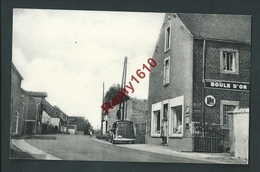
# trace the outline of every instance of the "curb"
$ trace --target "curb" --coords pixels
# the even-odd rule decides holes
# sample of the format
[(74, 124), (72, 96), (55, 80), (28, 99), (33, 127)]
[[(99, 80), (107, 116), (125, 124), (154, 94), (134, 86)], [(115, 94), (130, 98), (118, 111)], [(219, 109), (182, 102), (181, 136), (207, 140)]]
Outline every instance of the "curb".
[[(37, 159), (42, 160), (63, 160), (59, 158), (45, 152), (25, 142), (24, 139), (19, 140), (11, 139), (12, 142), (15, 147), (16, 147), (27, 154)], [(19, 141), (21, 145), (18, 144)], [(21, 146), (22, 145), (24, 146)]]
[(165, 155), (174, 156), (184, 158), (195, 160), (198, 160), (199, 158), (203, 161), (212, 162), (210, 163), (219, 164), (237, 164), (235, 163), (230, 163), (222, 161), (212, 160), (206, 158), (208, 157), (187, 157), (187, 155), (185, 155), (185, 153), (176, 152), (171, 150), (168, 150), (172, 152), (168, 154), (167, 154), (159, 152), (147, 150), (141, 149), (143, 150), (141, 150), (137, 148), (129, 147), (122, 145), (114, 145), (108, 142), (102, 141), (98, 139), (94, 136), (91, 139), (94, 141), (101, 142), (99, 143), (107, 144), (112, 146), (123, 147), (123, 148), (135, 150), (147, 152), (160, 154)]

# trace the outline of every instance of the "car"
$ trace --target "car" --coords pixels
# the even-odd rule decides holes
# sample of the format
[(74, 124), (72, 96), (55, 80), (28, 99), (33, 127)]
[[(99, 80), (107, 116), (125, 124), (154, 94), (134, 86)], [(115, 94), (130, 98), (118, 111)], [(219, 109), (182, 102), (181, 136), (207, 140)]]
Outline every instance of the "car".
[(114, 122), (111, 129), (107, 132), (109, 132), (109, 140), (112, 144), (119, 143), (130, 143), (134, 144), (136, 140), (136, 136), (135, 135), (133, 123), (132, 121), (124, 120), (118, 120)]

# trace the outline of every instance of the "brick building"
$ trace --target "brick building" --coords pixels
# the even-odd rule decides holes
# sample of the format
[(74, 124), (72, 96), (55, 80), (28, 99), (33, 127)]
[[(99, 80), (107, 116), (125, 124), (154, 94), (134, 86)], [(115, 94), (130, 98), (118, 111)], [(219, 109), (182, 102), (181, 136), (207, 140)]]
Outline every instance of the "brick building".
[(220, 15), (196, 14), (181, 14), (169, 13), (165, 15), (163, 23), (153, 56), (154, 60), (157, 62), (157, 66), (151, 71), (149, 81), (147, 142), (151, 144), (162, 144), (161, 136), (165, 137), (165, 143), (174, 150), (194, 151), (193, 126), (194, 123), (209, 124), (214, 124), (218, 125), (223, 129), (228, 129), (228, 116), (226, 112), (232, 110), (237, 107), (242, 108), (249, 108), (250, 88), (250, 60), (251, 38), (251, 16)]
[(11, 135), (18, 135), (22, 133), (23, 120), (24, 112), (23, 114), (24, 104), (22, 100), (21, 102), (21, 83), (23, 79), (23, 78), (19, 72), (14, 65), (15, 64), (12, 64), (11, 73), (11, 106), (10, 113), (11, 111), (10, 118), (10, 125)]
[(21, 75), (13, 64), (12, 63), (11, 85), (11, 114), (10, 118), (11, 126), (10, 124), (11, 135), (32, 134), (37, 134), (41, 133), (41, 124), (42, 112), (41, 103), (44, 98), (47, 97), (47, 93), (43, 92), (35, 92), (27, 91), (21, 88), (21, 83), (23, 79)]

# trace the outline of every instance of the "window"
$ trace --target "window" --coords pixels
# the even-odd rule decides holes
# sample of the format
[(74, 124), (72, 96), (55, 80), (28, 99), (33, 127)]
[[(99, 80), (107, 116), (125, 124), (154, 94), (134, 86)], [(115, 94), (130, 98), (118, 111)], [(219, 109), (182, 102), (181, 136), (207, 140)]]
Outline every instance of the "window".
[(230, 49), (226, 49), (222, 48), (220, 52), (220, 69), (221, 73), (234, 74), (239, 74), (238, 51), (236, 50)]
[(170, 59), (168, 56), (166, 59), (165, 57), (164, 64), (164, 72), (163, 85), (165, 85), (169, 84), (170, 72)]
[(182, 121), (182, 106), (175, 106), (177, 107), (172, 107), (171, 110), (172, 110), (170, 122), (170, 133), (171, 135), (176, 134), (182, 134), (182, 128), (183, 130)]
[(161, 129), (161, 122), (163, 117), (162, 116), (161, 107), (162, 109), (162, 102), (160, 102), (152, 104), (151, 117), (151, 136), (158, 137), (160, 137)]
[(229, 124), (229, 120), (227, 112), (229, 111), (233, 111), (234, 110), (236, 106), (232, 105), (223, 105), (223, 125), (228, 125)]
[(165, 32), (165, 46), (164, 49), (166, 53), (170, 48), (170, 43), (171, 31), (170, 26), (168, 27), (166, 27)]
[(168, 104), (165, 104), (163, 105), (164, 109), (163, 114), (163, 118), (166, 119), (168, 118)]
[(220, 124), (223, 126), (228, 126), (229, 124), (229, 117), (228, 112), (232, 111), (237, 107), (239, 107), (239, 102), (237, 101), (231, 101), (221, 100), (220, 105)]
[(155, 135), (157, 132), (159, 135), (160, 131), (160, 125), (161, 121), (160, 116), (160, 111), (155, 111), (153, 112), (154, 118), (153, 117), (154, 126), (153, 127)]

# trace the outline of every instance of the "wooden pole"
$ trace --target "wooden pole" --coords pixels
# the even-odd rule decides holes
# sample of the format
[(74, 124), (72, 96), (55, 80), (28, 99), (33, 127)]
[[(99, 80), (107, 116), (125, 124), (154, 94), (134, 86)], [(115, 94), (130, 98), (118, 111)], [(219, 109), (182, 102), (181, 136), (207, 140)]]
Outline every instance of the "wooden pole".
[[(101, 109), (101, 130), (103, 133), (103, 109)], [(104, 81), (103, 83), (103, 91), (102, 100), (102, 104), (104, 104)]]

